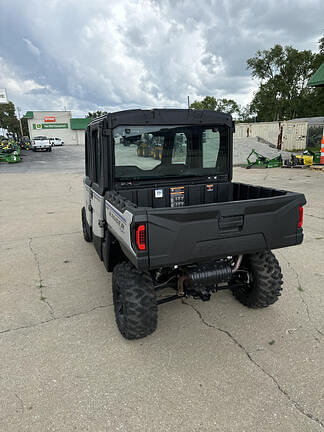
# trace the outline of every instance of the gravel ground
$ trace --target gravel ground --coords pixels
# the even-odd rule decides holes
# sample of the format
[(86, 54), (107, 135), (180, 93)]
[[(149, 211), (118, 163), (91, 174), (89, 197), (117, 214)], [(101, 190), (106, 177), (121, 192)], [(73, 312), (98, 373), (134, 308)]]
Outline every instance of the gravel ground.
[(235, 138), (234, 134), (234, 142), (233, 161), (236, 166), (248, 163), (247, 162), (247, 158), (253, 148), (257, 152), (269, 158), (275, 158), (280, 152), (283, 159), (290, 159), (291, 152), (281, 151), (279, 152), (277, 149), (273, 148), (266, 144), (258, 142), (256, 138)]

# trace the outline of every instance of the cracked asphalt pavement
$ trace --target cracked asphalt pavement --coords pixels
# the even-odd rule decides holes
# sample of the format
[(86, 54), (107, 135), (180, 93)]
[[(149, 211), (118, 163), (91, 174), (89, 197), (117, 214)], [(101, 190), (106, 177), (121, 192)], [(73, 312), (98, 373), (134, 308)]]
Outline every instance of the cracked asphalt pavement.
[[(53, 166), (48, 154), (28, 154), (28, 163), (0, 167), (0, 366), (0, 431), (187, 431), (255, 432), (264, 431), (306, 432), (324, 431), (324, 291), (324, 228), (323, 173), (291, 169), (253, 170), (235, 169), (235, 180), (303, 192), (308, 201), (304, 211), (305, 240), (301, 246), (274, 251), (282, 267), (284, 281), (282, 297), (275, 305), (263, 310), (250, 310), (238, 303), (230, 293), (225, 291), (216, 294), (206, 303), (190, 299), (160, 305), (158, 330), (149, 337), (136, 341), (126, 341), (119, 334), (114, 321), (111, 290), (111, 275), (106, 272), (92, 245), (84, 242), (81, 234), (80, 211), (82, 204), (82, 150), (65, 147), (54, 150)], [(67, 161), (71, 155), (75, 158), (73, 164)], [(38, 161), (33, 168), (33, 157)]]

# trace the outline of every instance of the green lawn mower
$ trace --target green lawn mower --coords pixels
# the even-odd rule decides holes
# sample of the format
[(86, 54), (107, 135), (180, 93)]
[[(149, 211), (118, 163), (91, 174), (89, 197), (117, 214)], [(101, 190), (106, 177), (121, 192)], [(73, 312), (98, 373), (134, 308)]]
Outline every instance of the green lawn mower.
[(11, 140), (4, 140), (0, 142), (0, 162), (15, 163), (19, 162), (21, 161), (20, 152), (20, 147), (15, 141)]
[[(281, 167), (283, 162), (282, 163), (282, 158), (280, 154), (276, 157), (272, 159), (270, 159), (258, 153), (253, 149), (252, 150), (247, 159), (248, 164), (246, 168), (249, 169), (253, 167), (256, 168), (270, 168)], [(253, 156), (255, 157), (255, 160), (252, 160)]]
[(24, 150), (30, 150), (31, 148), (31, 141), (28, 136), (23, 136), (20, 140), (19, 144), (21, 149)]

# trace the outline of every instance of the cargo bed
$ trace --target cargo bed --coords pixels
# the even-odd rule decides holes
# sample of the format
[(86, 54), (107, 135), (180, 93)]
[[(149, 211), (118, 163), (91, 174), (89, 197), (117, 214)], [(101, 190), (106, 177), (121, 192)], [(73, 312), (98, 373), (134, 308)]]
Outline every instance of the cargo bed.
[[(298, 229), (299, 213), (299, 207), (305, 205), (305, 199), (302, 194), (240, 183), (225, 182), (210, 184), (194, 184), (184, 186), (184, 206), (171, 208), (171, 185), (155, 188), (144, 188), (124, 190), (115, 195), (111, 202), (115, 205), (119, 199), (119, 209), (127, 209), (142, 220), (147, 222), (148, 248), (148, 257), (145, 261), (145, 268), (154, 269), (160, 267), (166, 267), (176, 264), (180, 265), (224, 257), (228, 255), (235, 255), (273, 249), (300, 244), (303, 238), (302, 229)], [(134, 256), (130, 259), (139, 267), (143, 268), (143, 263), (137, 262)], [(156, 197), (156, 190), (161, 191)]]

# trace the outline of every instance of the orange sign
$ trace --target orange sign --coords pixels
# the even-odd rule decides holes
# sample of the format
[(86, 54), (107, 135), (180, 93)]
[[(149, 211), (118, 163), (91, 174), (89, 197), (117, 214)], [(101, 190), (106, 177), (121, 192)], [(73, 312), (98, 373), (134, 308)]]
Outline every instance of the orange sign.
[(54, 116), (44, 116), (44, 121), (47, 122), (56, 122), (56, 117)]

